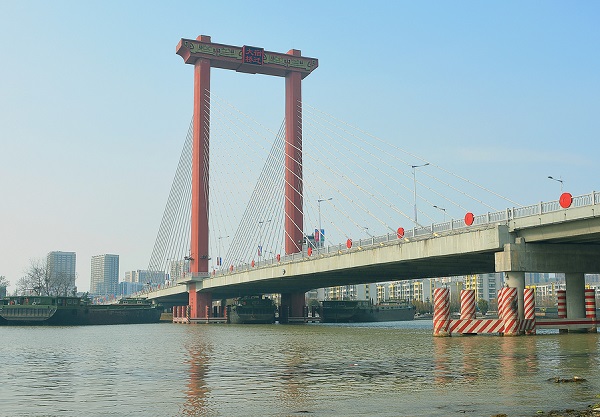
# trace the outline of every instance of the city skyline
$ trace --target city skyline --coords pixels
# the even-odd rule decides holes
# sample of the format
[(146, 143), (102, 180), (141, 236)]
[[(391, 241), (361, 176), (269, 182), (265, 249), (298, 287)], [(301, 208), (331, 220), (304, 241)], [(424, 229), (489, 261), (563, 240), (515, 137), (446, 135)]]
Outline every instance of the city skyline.
[[(339, 5), (308, 1), (296, 13), (296, 25), (289, 21), (290, 6), (268, 1), (259, 6), (238, 2), (227, 3), (236, 13), (222, 13), (223, 5), (184, 2), (185, 14), (170, 5), (140, 5), (96, 2), (4, 3), (0, 8), (0, 51), (4, 59), (0, 74), (3, 80), (0, 107), (0, 274), (9, 278), (11, 292), (32, 259), (42, 259), (55, 248), (76, 253), (81, 261), (100, 253), (119, 253), (122, 271), (146, 270), (192, 110), (192, 72), (174, 52), (178, 39), (210, 34), (214, 42), (237, 45), (254, 45), (281, 52), (294, 48), (319, 59), (319, 67), (303, 85), (304, 100), (360, 127), (528, 205), (556, 199), (562, 189), (578, 196), (598, 188), (595, 157), (600, 149), (598, 111), (600, 59), (593, 53), (600, 37), (596, 26), (600, 5), (594, 3), (494, 4), (461, 3), (449, 4), (377, 3), (377, 7), (354, 3)], [(212, 71), (214, 90), (270, 126), (278, 127), (283, 116), (282, 82), (258, 76)], [(77, 287), (81, 291), (89, 290), (90, 268), (85, 260), (77, 265)], [(151, 59), (140, 59), (140, 50), (151, 50)], [(274, 100), (260, 100), (253, 92), (258, 91)], [(249, 18), (269, 24), (247, 25)], [(275, 27), (280, 20), (290, 24)]]

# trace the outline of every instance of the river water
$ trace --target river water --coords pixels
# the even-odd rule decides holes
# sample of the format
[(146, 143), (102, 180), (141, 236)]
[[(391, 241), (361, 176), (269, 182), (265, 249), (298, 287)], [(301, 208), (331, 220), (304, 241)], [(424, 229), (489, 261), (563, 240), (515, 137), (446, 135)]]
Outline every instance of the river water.
[[(178, 325), (168, 324), (67, 327), (0, 327), (0, 363), (2, 374), (0, 385), (0, 416), (382, 416), (489, 416), (500, 412), (515, 416), (532, 416), (539, 410), (584, 408), (591, 403), (600, 402), (600, 362), (598, 334), (547, 334), (530, 337), (508, 337), (488, 336), (433, 338), (431, 320), (374, 324), (242, 325)], [(580, 383), (555, 383), (547, 380), (556, 376), (567, 377), (579, 376), (588, 380)]]

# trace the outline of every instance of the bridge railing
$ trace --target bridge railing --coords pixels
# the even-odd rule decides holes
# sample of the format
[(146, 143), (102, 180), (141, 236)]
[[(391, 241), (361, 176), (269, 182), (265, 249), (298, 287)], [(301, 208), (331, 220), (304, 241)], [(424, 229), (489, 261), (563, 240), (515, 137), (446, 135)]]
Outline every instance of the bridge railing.
[[(391, 242), (398, 242), (434, 237), (439, 233), (466, 230), (474, 226), (480, 226), (500, 224), (516, 219), (564, 210), (558, 200), (521, 207), (515, 207), (496, 212), (490, 212), (475, 216), (472, 226), (466, 225), (464, 219), (453, 219), (439, 223), (407, 229), (401, 238), (395, 233), (388, 233), (384, 235), (371, 237), (353, 242), (351, 248), (341, 243), (329, 246), (313, 248), (312, 257), (335, 256), (354, 251), (357, 247), (367, 248)], [(226, 275), (242, 271), (248, 271), (260, 268), (288, 262), (292, 262), (310, 258), (306, 250), (292, 254), (280, 256), (279, 261), (275, 258), (263, 258), (257, 262), (253, 266), (249, 263), (234, 266), (233, 270), (226, 268), (209, 274), (199, 275), (192, 278), (201, 279), (206, 277)], [(582, 207), (600, 204), (600, 192), (593, 192), (579, 196), (573, 197), (571, 207)]]

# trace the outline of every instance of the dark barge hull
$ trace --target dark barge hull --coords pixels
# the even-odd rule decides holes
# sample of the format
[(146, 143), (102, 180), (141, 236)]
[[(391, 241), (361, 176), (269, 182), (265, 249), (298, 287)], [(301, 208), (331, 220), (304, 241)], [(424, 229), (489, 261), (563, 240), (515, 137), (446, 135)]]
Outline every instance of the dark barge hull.
[(54, 305), (28, 305), (0, 305), (0, 325), (32, 326), (67, 326), (90, 325), (132, 324), (155, 323), (159, 322), (162, 309), (158, 306), (147, 304), (123, 304), (97, 305), (85, 304), (60, 306)]
[(323, 301), (322, 308), (322, 323), (346, 323), (375, 322), (398, 321), (407, 321), (414, 320), (415, 307), (411, 305), (395, 304), (388, 304), (374, 305), (367, 301)]

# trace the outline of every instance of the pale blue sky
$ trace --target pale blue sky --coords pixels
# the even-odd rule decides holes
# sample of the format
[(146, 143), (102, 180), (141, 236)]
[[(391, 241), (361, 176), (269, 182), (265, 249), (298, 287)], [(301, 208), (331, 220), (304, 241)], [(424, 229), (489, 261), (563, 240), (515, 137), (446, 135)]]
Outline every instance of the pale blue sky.
[[(559, 185), (546, 176), (563, 177), (566, 190), (576, 195), (599, 190), (600, 121), (600, 3), (556, 1), (449, 2), (377, 1), (230, 2), (189, 1), (171, 2), (127, 1), (0, 1), (0, 273), (15, 283), (32, 259), (43, 258), (51, 250), (77, 251), (78, 288), (89, 289), (90, 256), (105, 253), (120, 254), (121, 273), (147, 265), (192, 112), (192, 70), (174, 51), (179, 39), (207, 34), (217, 43), (258, 46), (281, 53), (293, 48), (319, 60), (319, 67), (303, 84), (303, 100), (357, 126), (525, 204), (558, 198)], [(211, 88), (276, 129), (283, 118), (283, 80), (214, 70)], [(257, 107), (256, 91), (264, 98)]]

